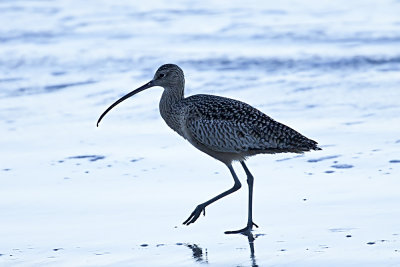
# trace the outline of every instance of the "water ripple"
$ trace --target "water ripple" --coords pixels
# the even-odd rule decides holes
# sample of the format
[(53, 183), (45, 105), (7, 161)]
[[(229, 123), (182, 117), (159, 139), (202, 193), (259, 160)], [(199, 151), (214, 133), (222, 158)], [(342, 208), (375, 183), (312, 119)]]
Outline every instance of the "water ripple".
[(400, 54), (399, 56), (389, 57), (367, 56), (358, 56), (338, 58), (331, 58), (313, 57), (300, 59), (280, 58), (230, 58), (223, 57), (221, 58), (211, 58), (183, 61), (183, 63), (190, 65), (200, 70), (205, 70), (211, 68), (221, 70), (246, 70), (251, 69), (264, 70), (269, 72), (273, 71), (289, 69), (306, 70), (316, 69), (323, 70), (329, 70), (358, 69), (386, 65), (394, 67), (399, 67), (400, 63)]

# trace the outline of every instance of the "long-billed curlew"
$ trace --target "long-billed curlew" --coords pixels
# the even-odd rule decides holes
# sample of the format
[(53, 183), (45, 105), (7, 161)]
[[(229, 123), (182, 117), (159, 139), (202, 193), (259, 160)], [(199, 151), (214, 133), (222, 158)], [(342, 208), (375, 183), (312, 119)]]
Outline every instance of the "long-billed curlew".
[(166, 124), (198, 149), (225, 164), (232, 174), (234, 181), (233, 187), (203, 203), (199, 204), (183, 224), (188, 225), (195, 222), (208, 205), (236, 191), (241, 188), (241, 184), (232, 166), (232, 161), (239, 161), (246, 173), (249, 192), (248, 207), (248, 217), (247, 226), (242, 229), (224, 233), (240, 233), (249, 234), (253, 226), (259, 227), (253, 222), (252, 215), (253, 177), (245, 163), (246, 158), (261, 153), (271, 154), (288, 152), (301, 153), (312, 150), (320, 150), (316, 142), (306, 137), (289, 127), (274, 120), (255, 108), (243, 102), (223, 97), (203, 94), (184, 97), (184, 74), (181, 68), (173, 64), (165, 64), (158, 69), (151, 81), (124, 96), (111, 105), (98, 119), (97, 126), (105, 115), (115, 106), (126, 99), (150, 87), (159, 86), (165, 88), (159, 104), (160, 113)]

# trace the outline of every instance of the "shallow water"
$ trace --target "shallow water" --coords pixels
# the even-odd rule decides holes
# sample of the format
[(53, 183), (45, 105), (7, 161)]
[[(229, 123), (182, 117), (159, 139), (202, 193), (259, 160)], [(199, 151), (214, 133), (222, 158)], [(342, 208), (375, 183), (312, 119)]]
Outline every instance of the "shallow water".
[[(0, 265), (27, 266), (190, 266), (201, 264), (216, 266), (395, 266), (400, 264), (400, 204), (399, 188), (400, 108), (400, 1), (337, 1), (329, 3), (318, 1), (282, 1), (272, 4), (259, 1), (208, 1), (194, 2), (174, 1), (162, 2), (150, 0), (139, 4), (132, 1), (32, 1), (0, 1), (0, 240)], [(161, 88), (149, 90), (122, 104), (105, 117), (98, 129), (95, 124), (103, 110), (120, 96), (150, 80), (158, 66), (169, 62), (181, 65), (186, 75), (187, 94), (208, 93), (240, 99), (319, 142), (323, 150), (302, 155), (265, 155), (249, 159), (248, 166), (255, 177), (254, 220), (261, 227), (254, 230), (255, 242), (242, 235), (223, 235), (224, 231), (242, 228), (246, 222), (247, 187), (209, 207), (206, 215), (189, 227), (180, 225), (198, 204), (227, 189), (232, 183), (229, 171), (221, 164), (197, 151), (168, 128), (157, 113)], [(245, 185), (245, 175), (238, 164), (234, 166)]]

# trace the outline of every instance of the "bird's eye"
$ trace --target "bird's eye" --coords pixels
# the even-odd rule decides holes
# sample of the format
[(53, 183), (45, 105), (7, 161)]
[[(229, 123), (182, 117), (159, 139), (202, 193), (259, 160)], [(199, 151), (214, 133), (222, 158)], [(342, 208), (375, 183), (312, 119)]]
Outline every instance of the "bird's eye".
[(166, 75), (162, 73), (160, 75), (159, 73), (159, 78), (162, 78)]

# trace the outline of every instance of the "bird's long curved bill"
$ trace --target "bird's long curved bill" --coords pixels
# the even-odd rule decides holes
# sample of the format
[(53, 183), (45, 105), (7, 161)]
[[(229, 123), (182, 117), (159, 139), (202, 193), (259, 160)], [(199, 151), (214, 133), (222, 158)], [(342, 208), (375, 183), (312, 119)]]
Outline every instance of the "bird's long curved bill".
[(102, 113), (97, 122), (97, 127), (102, 119), (110, 110), (123, 101), (132, 96), (144, 90), (154, 86), (152, 80), (144, 85), (136, 89), (124, 96), (119, 99), (110, 106)]

